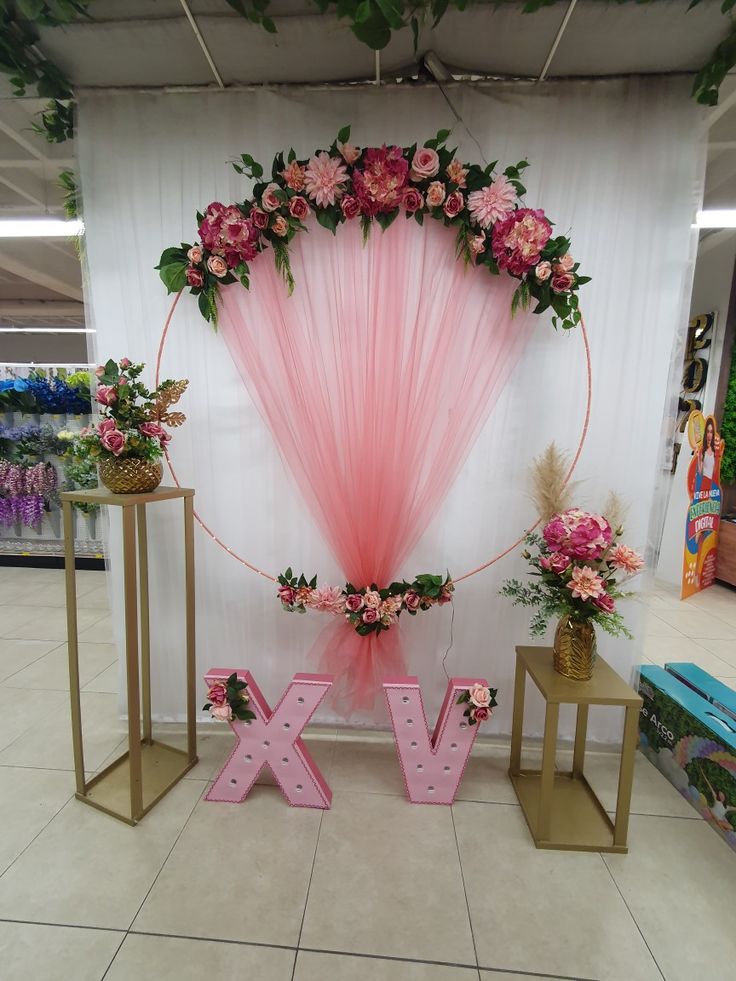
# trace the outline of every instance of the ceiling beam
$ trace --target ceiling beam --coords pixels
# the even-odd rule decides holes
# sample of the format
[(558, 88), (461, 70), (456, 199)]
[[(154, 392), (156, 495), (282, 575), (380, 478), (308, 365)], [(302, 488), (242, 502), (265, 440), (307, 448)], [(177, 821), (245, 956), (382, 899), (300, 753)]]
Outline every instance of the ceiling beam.
[(698, 249), (697, 258), (700, 259), (706, 254), (732, 238), (736, 233), (736, 228), (723, 228), (725, 229), (716, 230), (701, 238), (699, 242)]
[(0, 268), (27, 281), (43, 287), (59, 294), (70, 298), (79, 302), (83, 302), (83, 294), (80, 287), (74, 286), (53, 276), (31, 267), (27, 264), (0, 250)]
[(0, 175), (0, 184), (6, 187), (14, 193), (37, 207), (45, 210), (47, 203), (47, 186), (32, 175), (26, 175), (24, 184), (19, 183), (1, 174)]
[(708, 130), (736, 105), (736, 87), (727, 97), (719, 101), (718, 105), (711, 109), (707, 114), (705, 120), (705, 129)]
[(537, 81), (542, 83), (546, 78), (552, 61), (576, 6), (578, 0), (570, 0), (569, 4), (546, 59), (543, 66)]
[(38, 161), (42, 161), (45, 159), (43, 154), (19, 133), (0, 118), (0, 132), (4, 133)]
[(75, 162), (73, 158), (49, 158), (37, 159), (0, 159), (0, 170), (27, 170), (44, 172), (50, 169), (54, 171), (57, 167), (60, 169), (67, 169), (75, 167)]
[(181, 5), (195, 35), (197, 41), (209, 65), (215, 79), (218, 85), (222, 90), (226, 87), (217, 67), (186, 0), (180, 0)]
[(70, 317), (84, 319), (84, 307), (82, 303), (73, 301), (33, 300), (0, 300), (0, 317), (26, 317), (43, 318)]

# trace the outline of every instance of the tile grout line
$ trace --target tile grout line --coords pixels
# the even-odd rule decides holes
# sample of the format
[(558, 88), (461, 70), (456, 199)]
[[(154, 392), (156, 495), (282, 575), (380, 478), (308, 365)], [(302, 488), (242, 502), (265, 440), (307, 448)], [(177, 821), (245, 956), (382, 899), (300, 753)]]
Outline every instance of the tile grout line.
[[(15, 857), (8, 866), (0, 875), (0, 879), (6, 874), (25, 853), (37, 839), (69, 804), (74, 798), (73, 792), (54, 813), (44, 825)], [(70, 772), (68, 771), (59, 771), (62, 772)]]
[[(291, 981), (294, 981), (296, 970), (298, 957), (306, 914), (314, 871), (319, 845), (325, 810), (321, 810), (312, 860), (302, 916), (300, 924), (291, 976)], [(334, 761), (337, 743), (337, 732), (332, 740), (332, 751), (330, 755), (329, 768), (329, 772), (331, 772)]]
[[(61, 641), (48, 651), (29, 662), (21, 668), (2, 679), (0, 683), (3, 687), (7, 686), (7, 682), (17, 675), (42, 659), (59, 650), (67, 641)], [(18, 642), (19, 639), (13, 638), (8, 638), (2, 637), (0, 640), (9, 640)], [(36, 641), (32, 640), (28, 643), (46, 643), (43, 641)], [(48, 643), (55, 643), (53, 640)]]
[(602, 861), (610, 877), (641, 937), (653, 961), (663, 980), (667, 980), (646, 938), (615, 877), (603, 854), (599, 853)]
[(130, 934), (133, 926), (136, 920), (152, 891), (172, 853), (189, 823), (194, 812), (208, 786), (208, 781), (203, 781), (204, 785), (200, 794), (194, 802), (190, 811), (187, 817), (160, 866), (149, 888), (125, 931), (123, 938), (101, 979), (103, 981), (106, 977), (125, 941)]
[(466, 904), (466, 908), (473, 946), (474, 955), (478, 972), (478, 981), (481, 981), (479, 960), (472, 919), (468, 897), (457, 832), (454, 813), (454, 802), (449, 808), (459, 867), (464, 896)]

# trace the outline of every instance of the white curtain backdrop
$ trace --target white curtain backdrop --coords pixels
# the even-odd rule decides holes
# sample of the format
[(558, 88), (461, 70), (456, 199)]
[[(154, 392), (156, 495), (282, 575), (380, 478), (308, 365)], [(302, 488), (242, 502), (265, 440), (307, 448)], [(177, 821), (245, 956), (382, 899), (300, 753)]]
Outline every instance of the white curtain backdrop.
[[(667, 406), (669, 365), (684, 326), (681, 307), (691, 276), (691, 222), (702, 193), (703, 156), (698, 113), (684, 80), (634, 80), (449, 88), (466, 130), (435, 88), (138, 94), (80, 93), (79, 152), (88, 264), (87, 296), (97, 337), (93, 359), (126, 356), (153, 364), (170, 301), (153, 268), (164, 246), (195, 239), (195, 212), (213, 200), (244, 200), (250, 188), (226, 163), (246, 151), (269, 167), (274, 152), (292, 146), (304, 157), (350, 121), (358, 145), (422, 142), (442, 127), (451, 127), (462, 159), (487, 161), (529, 160), (527, 204), (544, 207), (561, 232), (572, 231), (573, 252), (594, 281), (580, 292), (593, 358), (593, 403), (589, 436), (577, 472), (581, 505), (600, 508), (609, 489), (617, 489), (630, 504), (626, 542), (645, 548), (652, 519), (657, 522), (656, 482), (662, 459), (662, 418)], [(191, 386), (181, 405), (189, 420), (170, 445), (182, 484), (196, 487), (196, 506), (216, 533), (249, 561), (275, 574), (289, 564), (317, 572), (322, 582), (341, 582), (338, 570), (301, 500), (221, 341), (201, 319), (191, 296), (181, 298), (163, 360), (163, 377), (189, 377)], [(585, 405), (585, 362), (581, 333), (557, 334), (544, 316), (439, 515), (406, 563), (405, 574), (447, 568), (457, 577), (507, 546), (535, 518), (527, 490), (527, 467), (551, 440), (572, 451), (578, 441)], [(272, 588), (199, 533), (196, 538), (198, 671), (201, 676), (212, 666), (249, 667), (269, 699), (276, 699), (295, 671), (312, 669), (305, 656), (324, 621), (323, 615), (289, 616), (281, 612)], [(519, 551), (457, 587), (453, 630), (449, 607), (401, 623), (410, 669), (420, 677), (430, 717), (437, 713), (445, 686), (443, 655), (450, 675), (484, 674), (500, 691), (500, 706), (488, 732), (505, 733), (510, 729), (515, 644), (528, 643), (528, 616), (496, 595), (502, 579), (525, 572)], [(149, 510), (155, 715), (162, 719), (180, 718), (183, 710), (182, 538), (179, 505), (166, 503)], [(642, 605), (630, 600), (627, 613), (638, 639), (633, 643), (600, 637), (599, 651), (627, 678), (641, 656)], [(617, 739), (618, 715), (604, 710), (591, 715), (591, 737), (606, 742)], [(116, 630), (121, 629), (117, 520), (112, 521), (110, 552)], [(540, 732), (541, 700), (529, 694), (527, 732)], [(386, 714), (378, 701), (376, 711), (353, 722), (383, 726)], [(563, 716), (563, 732), (570, 732), (571, 716)]]

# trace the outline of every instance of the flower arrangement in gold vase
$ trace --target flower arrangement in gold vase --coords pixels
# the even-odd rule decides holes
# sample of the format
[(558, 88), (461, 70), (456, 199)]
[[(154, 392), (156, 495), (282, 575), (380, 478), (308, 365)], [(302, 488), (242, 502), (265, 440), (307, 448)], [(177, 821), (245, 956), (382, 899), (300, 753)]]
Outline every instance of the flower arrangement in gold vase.
[(98, 466), (101, 481), (113, 493), (145, 493), (153, 491), (161, 482), (163, 472), (160, 460), (171, 437), (165, 427), (176, 428), (184, 423), (184, 413), (170, 410), (179, 400), (188, 386), (188, 380), (165, 380), (154, 390), (147, 389), (139, 379), (145, 367), (142, 363), (133, 364), (127, 357), (118, 362), (111, 359), (96, 369), (97, 383), (95, 399), (100, 407), (101, 421), (81, 431), (74, 444), (75, 458), (93, 460)]
[(514, 604), (537, 608), (530, 625), (532, 635), (543, 635), (551, 618), (558, 617), (554, 643), (554, 667), (560, 673), (575, 680), (588, 680), (592, 675), (596, 654), (596, 626), (615, 636), (631, 636), (617, 607), (618, 601), (629, 595), (621, 587), (643, 568), (644, 562), (638, 553), (620, 541), (623, 534), (623, 514), (620, 500), (612, 492), (601, 514), (589, 512), (572, 506), (573, 485), (566, 484), (566, 461), (553, 444), (533, 466), (533, 495), (543, 526), (541, 535), (529, 534), (524, 556), (529, 562), (536, 581), (525, 584), (515, 579), (505, 581), (500, 593), (511, 598)]

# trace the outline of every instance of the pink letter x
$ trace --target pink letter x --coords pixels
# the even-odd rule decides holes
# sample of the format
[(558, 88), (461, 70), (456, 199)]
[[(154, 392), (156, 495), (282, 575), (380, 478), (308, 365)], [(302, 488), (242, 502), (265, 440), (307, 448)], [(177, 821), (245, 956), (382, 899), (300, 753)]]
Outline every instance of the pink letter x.
[(446, 693), (431, 740), (417, 677), (399, 677), (384, 680), (383, 685), (389, 709), (398, 753), (410, 801), (416, 803), (452, 804), (477, 734), (478, 725), (469, 726), (463, 714), (468, 705), (456, 703), (460, 694), (476, 683), (487, 686), (487, 681), (476, 678), (454, 678), (449, 681)]
[[(250, 697), (249, 707), (256, 714), (256, 719), (247, 721), (232, 720), (230, 725), (238, 740), (234, 750), (205, 797), (211, 801), (241, 802), (245, 799), (264, 764), (270, 767), (284, 795), (292, 806), (329, 809), (333, 795), (300, 737), (304, 728), (332, 685), (333, 677), (329, 675), (296, 674), (273, 712), (249, 671), (237, 671), (238, 678), (247, 683)], [(204, 678), (208, 686), (226, 679), (233, 673), (232, 669), (212, 668)]]

